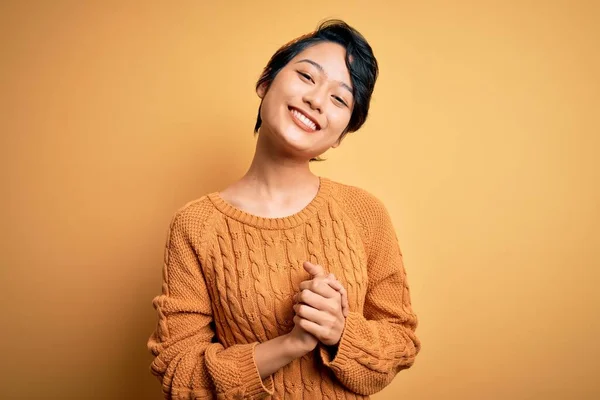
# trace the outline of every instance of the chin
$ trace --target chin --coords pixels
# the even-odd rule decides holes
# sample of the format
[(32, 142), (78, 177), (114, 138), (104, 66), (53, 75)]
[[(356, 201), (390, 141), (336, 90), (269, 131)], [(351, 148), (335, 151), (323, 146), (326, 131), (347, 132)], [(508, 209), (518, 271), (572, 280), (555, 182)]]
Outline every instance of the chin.
[[(315, 147), (318, 147), (318, 140), (320, 132), (312, 133), (305, 131), (300, 128), (292, 121), (285, 121), (285, 118), (281, 118), (278, 124), (273, 125), (269, 124), (268, 130), (270, 135), (272, 135), (272, 143), (281, 148), (284, 152), (294, 156), (300, 157), (308, 159), (316, 157), (315, 152)], [(266, 121), (263, 120), (264, 125)]]
[(285, 154), (289, 157), (295, 159), (304, 158), (308, 160), (312, 157), (311, 154), (314, 153), (314, 146), (304, 138), (304, 139), (295, 134), (288, 132), (278, 132), (273, 139), (273, 150), (281, 154)]

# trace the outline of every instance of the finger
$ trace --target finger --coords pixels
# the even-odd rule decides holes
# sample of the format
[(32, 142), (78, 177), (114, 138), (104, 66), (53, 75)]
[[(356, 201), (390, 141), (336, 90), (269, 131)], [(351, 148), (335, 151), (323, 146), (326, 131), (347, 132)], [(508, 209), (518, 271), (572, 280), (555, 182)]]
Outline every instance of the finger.
[(325, 313), (314, 308), (306, 304), (296, 304), (293, 308), (296, 315), (315, 323), (319, 325), (323, 325), (326, 324), (330, 317)]
[(297, 296), (297, 303), (303, 303), (308, 305), (320, 311), (323, 311), (332, 314), (339, 310), (339, 303), (333, 299), (329, 299), (322, 296), (308, 289), (303, 289)]
[[(335, 297), (337, 292), (344, 287), (336, 279), (334, 274), (330, 272), (330, 274), (303, 281), (299, 285), (300, 290), (306, 289), (310, 289), (315, 291), (313, 286), (323, 286), (323, 289), (316, 291), (320, 294), (328, 298)], [(334, 291), (329, 290), (328, 286), (334, 289)]]
[(313, 277), (324, 276), (325, 274), (323, 267), (317, 264), (314, 264), (306, 260), (303, 264), (304, 269)]
[(324, 297), (329, 298), (335, 298), (339, 296), (338, 291), (330, 286), (329, 281), (330, 283), (331, 279), (318, 277), (308, 281), (301, 282), (299, 286), (299, 290), (310, 290)]
[(299, 326), (307, 332), (311, 334), (317, 338), (322, 337), (323, 333), (324, 333), (325, 329), (313, 322), (303, 318), (299, 316), (295, 316), (293, 319), (294, 323)]
[(330, 282), (329, 285), (338, 292), (340, 293), (341, 297), (341, 301), (342, 311), (345, 318), (348, 314), (349, 310), (349, 305), (347, 292), (340, 282), (336, 280), (337, 281)]
[[(316, 307), (321, 307), (322, 311), (328, 311), (332, 313), (335, 311), (333, 309), (338, 303), (345, 317), (349, 316), (347, 314), (349, 308), (347, 300), (345, 305), (340, 303), (336, 301), (331, 305), (329, 304), (331, 301), (336, 299), (336, 297), (326, 297), (314, 292), (309, 289), (302, 289), (311, 292), (320, 297), (325, 302), (320, 302), (320, 298), (311, 299), (309, 294), (305, 294), (303, 297), (309, 299), (305, 301), (321, 304)], [(299, 295), (303, 292), (301, 291), (292, 296), (292, 303), (296, 304), (301, 303), (305, 303)], [(338, 292), (332, 289), (334, 294), (338, 298), (343, 299)]]
[(340, 282), (336, 280), (337, 281), (331, 281), (329, 282), (329, 286), (337, 291), (341, 296), (341, 301), (342, 311), (344, 315), (344, 317), (347, 317), (349, 310), (349, 305), (347, 292)]

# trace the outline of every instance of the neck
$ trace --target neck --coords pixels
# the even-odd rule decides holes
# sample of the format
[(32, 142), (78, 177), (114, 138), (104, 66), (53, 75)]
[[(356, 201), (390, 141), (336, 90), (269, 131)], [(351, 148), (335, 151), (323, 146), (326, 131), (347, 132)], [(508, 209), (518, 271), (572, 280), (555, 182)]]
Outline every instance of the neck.
[(318, 177), (311, 172), (308, 161), (295, 159), (280, 153), (272, 150), (269, 145), (264, 139), (259, 136), (253, 160), (248, 170), (242, 180), (251, 183), (267, 196), (276, 196), (286, 193), (295, 193), (305, 191), (307, 187), (313, 187), (318, 184)]

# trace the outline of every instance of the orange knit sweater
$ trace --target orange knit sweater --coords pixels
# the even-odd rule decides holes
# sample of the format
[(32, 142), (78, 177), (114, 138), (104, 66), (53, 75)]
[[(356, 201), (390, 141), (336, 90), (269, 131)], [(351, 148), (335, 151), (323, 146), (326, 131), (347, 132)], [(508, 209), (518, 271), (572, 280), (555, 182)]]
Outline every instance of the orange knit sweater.
[[(185, 205), (173, 217), (166, 245), (162, 293), (153, 302), (159, 317), (157, 328), (148, 341), (148, 346), (155, 357), (150, 369), (161, 380), (164, 396), (171, 399), (263, 399), (364, 399), (388, 385), (399, 371), (412, 366), (421, 344), (415, 335), (417, 319), (413, 312), (401, 254), (390, 218), (382, 203), (366, 191), (321, 178), (317, 196), (299, 213), (283, 218), (262, 218), (244, 212), (228, 204), (215, 192)], [(299, 283), (310, 278), (301, 265), (306, 261), (322, 265), (327, 273), (332, 272), (347, 290), (350, 310), (334, 360), (322, 346), (290, 363), (265, 380), (261, 379), (254, 361), (254, 349), (257, 344), (289, 332), (293, 327), (293, 296), (298, 290)]]

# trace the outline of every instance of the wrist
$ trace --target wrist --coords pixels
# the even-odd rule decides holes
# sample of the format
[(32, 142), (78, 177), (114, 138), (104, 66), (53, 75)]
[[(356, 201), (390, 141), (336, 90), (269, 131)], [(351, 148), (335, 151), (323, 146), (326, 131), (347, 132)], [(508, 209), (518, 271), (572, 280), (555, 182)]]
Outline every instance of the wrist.
[(304, 342), (292, 334), (289, 333), (284, 335), (284, 339), (283, 343), (285, 350), (286, 354), (290, 357), (295, 358), (300, 358), (314, 349), (310, 347)]

